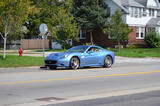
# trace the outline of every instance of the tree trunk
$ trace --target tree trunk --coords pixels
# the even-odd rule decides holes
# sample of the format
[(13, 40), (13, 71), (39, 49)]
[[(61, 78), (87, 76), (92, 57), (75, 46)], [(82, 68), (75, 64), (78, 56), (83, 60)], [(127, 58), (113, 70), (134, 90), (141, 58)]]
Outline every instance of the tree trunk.
[(63, 49), (65, 50), (66, 48), (64, 43)]
[(90, 39), (92, 45), (93, 43), (93, 36), (91, 31), (90, 33)]
[(49, 49), (52, 49), (52, 39), (50, 35), (49, 38)]
[(65, 45), (66, 45), (64, 41), (62, 45), (64, 46), (61, 48), (66, 49)]
[(3, 59), (7, 58), (6, 57), (6, 39), (8, 38), (4, 37), (4, 42), (3, 55)]
[(9, 32), (8, 29), (8, 19), (7, 22), (5, 26), (5, 33), (3, 38), (4, 42), (3, 55), (3, 59), (7, 58), (6, 57), (6, 48), (7, 36)]
[(118, 39), (118, 50), (120, 53), (120, 41)]

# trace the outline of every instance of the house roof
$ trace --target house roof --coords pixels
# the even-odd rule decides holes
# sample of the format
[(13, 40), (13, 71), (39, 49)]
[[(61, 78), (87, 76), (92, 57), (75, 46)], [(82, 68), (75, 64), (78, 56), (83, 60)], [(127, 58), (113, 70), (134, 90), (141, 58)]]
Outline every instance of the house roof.
[(147, 5), (148, 1), (149, 0), (133, 0), (144, 6), (145, 7), (149, 8), (160, 9), (160, 5), (158, 0), (155, 0), (156, 4), (157, 2), (158, 7), (154, 6), (151, 6)]
[(147, 5), (148, 0), (134, 0), (137, 2), (146, 7)]
[(121, 0), (111, 0), (116, 4), (117, 4), (120, 8), (124, 10), (124, 12), (129, 13), (129, 11), (125, 8), (123, 6), (121, 2)]
[(131, 6), (140, 7), (144, 7), (144, 5), (143, 5), (138, 2), (134, 0), (120, 0), (122, 5), (125, 6)]
[(124, 7), (125, 6), (130, 6), (141, 7), (145, 7), (143, 5), (138, 2), (134, 0), (111, 0), (116, 4), (120, 7), (120, 8), (124, 10), (124, 12), (129, 13), (129, 10)]
[(158, 1), (159, 0), (155, 0), (156, 3), (158, 3), (158, 7), (153, 6), (149, 6), (147, 5), (148, 1), (149, 0), (111, 0), (118, 5), (120, 7), (126, 12), (129, 13), (129, 12), (125, 7), (125, 6), (129, 6), (140, 7), (144, 8), (145, 7), (151, 8), (160, 9), (160, 5)]
[(160, 26), (160, 17), (156, 18), (153, 18), (148, 22), (146, 26), (151, 27)]

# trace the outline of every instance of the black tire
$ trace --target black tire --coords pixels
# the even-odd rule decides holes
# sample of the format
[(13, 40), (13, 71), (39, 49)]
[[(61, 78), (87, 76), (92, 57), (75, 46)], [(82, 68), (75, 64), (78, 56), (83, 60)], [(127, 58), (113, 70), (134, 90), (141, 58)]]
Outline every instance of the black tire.
[(80, 62), (78, 58), (76, 57), (72, 57), (70, 61), (70, 68), (73, 69), (78, 69), (80, 64)]
[(113, 62), (113, 61), (111, 56), (106, 56), (104, 62), (104, 67), (109, 68), (112, 66)]
[(52, 70), (56, 70), (58, 68), (55, 66), (50, 66), (49, 69)]

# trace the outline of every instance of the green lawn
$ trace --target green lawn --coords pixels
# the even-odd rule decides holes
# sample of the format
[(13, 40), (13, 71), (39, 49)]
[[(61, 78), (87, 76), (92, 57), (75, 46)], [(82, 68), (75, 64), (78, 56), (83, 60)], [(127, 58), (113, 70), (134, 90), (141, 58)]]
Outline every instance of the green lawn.
[(0, 67), (20, 67), (35, 66), (40, 66), (44, 64), (44, 62), (43, 64), (44, 58), (42, 57), (37, 57), (23, 56), (22, 57), (14, 55), (7, 55), (5, 61), (3, 58), (2, 60), (2, 55), (0, 55)]
[(131, 57), (141, 57), (139, 58), (148, 57), (160, 57), (160, 48), (123, 48), (123, 50), (122, 48), (120, 52), (118, 52), (118, 49), (110, 49), (110, 50), (114, 51), (116, 56)]

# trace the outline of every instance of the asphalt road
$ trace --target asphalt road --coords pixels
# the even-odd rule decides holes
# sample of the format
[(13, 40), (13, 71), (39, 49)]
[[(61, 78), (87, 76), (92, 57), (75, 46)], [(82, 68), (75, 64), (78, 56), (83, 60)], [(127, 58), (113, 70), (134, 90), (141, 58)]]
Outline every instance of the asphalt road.
[(148, 92), (136, 94), (128, 95), (118, 96), (112, 97), (102, 98), (89, 100), (77, 101), (65, 103), (54, 104), (46, 105), (49, 106), (160, 106), (160, 91), (150, 91), (152, 92)]
[[(66, 102), (75, 103), (75, 101), (79, 101), (77, 104), (81, 101), (88, 100), (89, 102), (93, 100), (98, 104), (101, 103), (98, 101), (105, 101), (105, 98), (111, 102), (115, 100), (121, 101), (121, 99), (117, 97), (122, 96), (122, 98), (126, 98), (126, 95), (140, 94), (134, 98), (143, 98), (144, 96), (150, 100), (153, 100), (152, 97), (147, 97), (149, 92), (159, 97), (160, 83), (160, 59), (153, 59), (149, 58), (143, 59), (139, 59), (125, 58), (117, 57), (115, 65), (111, 68), (107, 69), (108, 68), (97, 68), (99, 67), (91, 68), (87, 68), (75, 70), (61, 69), (56, 70), (40, 69), (38, 67), (24, 68), (6, 68), (8, 69), (2, 68), (0, 70), (0, 106), (5, 106), (9, 105), (18, 106), (33, 106), (48, 105), (48, 104), (61, 106), (54, 103)], [(160, 105), (160, 102), (154, 102), (157, 104), (154, 106)], [(128, 98), (128, 101), (133, 99)], [(68, 105), (65, 103), (67, 106), (71, 106), (73, 105)], [(101, 97), (103, 99), (97, 99)], [(115, 99), (110, 97), (115, 97)], [(99, 105), (102, 106), (106, 104)], [(122, 104), (124, 103), (122, 100)], [(155, 98), (158, 99), (160, 98)], [(66, 105), (61, 105), (64, 106)], [(83, 106), (85, 105), (80, 105)], [(90, 106), (92, 105), (87, 105)]]

